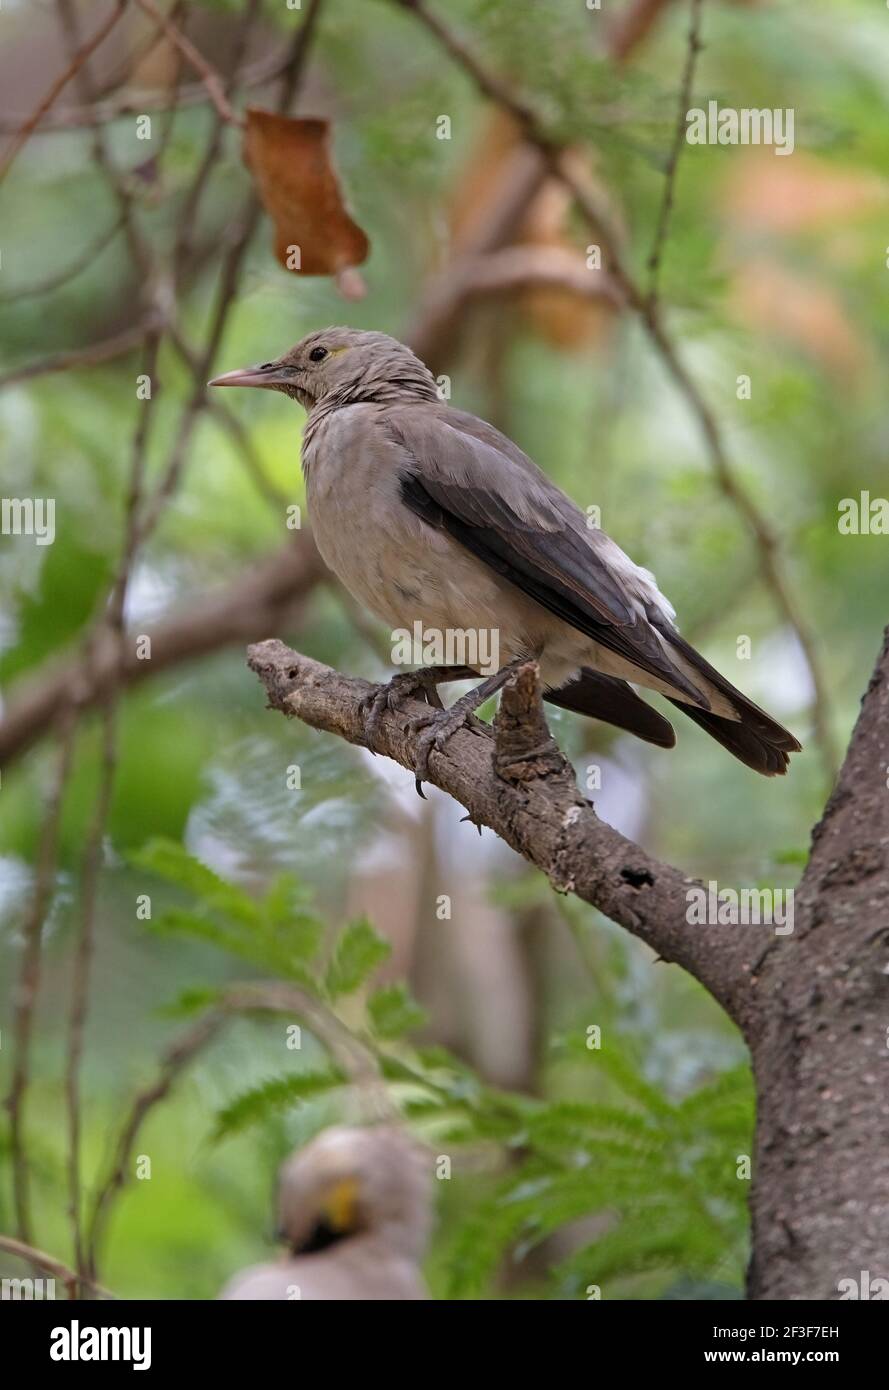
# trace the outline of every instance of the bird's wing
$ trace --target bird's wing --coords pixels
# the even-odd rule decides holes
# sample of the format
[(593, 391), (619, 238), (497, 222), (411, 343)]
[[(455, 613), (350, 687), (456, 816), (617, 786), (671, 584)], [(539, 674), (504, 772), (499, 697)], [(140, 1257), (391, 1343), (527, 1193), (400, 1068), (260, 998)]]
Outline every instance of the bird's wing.
[(643, 575), (601, 531), (588, 529), (584, 515), (510, 440), (485, 423), (453, 410), (395, 408), (385, 412), (385, 431), (404, 456), (399, 475), (402, 500), (409, 509), (430, 525), (444, 531), (547, 610), (643, 671), (664, 681), (703, 709), (711, 708), (706, 696), (673, 661), (645, 611), (646, 595), (631, 582)]

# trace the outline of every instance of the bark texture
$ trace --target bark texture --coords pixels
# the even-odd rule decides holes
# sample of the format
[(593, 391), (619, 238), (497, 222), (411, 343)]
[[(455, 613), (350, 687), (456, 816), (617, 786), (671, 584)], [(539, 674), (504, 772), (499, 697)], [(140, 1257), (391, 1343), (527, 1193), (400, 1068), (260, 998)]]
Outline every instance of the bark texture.
[(758, 1108), (753, 1198), (753, 1250), (748, 1289), (752, 1298), (836, 1299), (841, 1279), (889, 1278), (889, 787), (889, 635), (888, 631), (834, 792), (813, 834), (811, 856), (796, 895), (794, 933), (770, 948), (753, 981), (756, 1026), (748, 1031), (757, 1084)]

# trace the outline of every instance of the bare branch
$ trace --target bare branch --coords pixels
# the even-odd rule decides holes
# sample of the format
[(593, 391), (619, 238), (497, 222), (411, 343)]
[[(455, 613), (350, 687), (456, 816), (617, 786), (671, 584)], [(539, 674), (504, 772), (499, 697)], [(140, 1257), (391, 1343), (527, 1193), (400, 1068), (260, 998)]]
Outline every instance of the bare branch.
[(73, 261), (61, 271), (49, 278), (34, 285), (27, 286), (0, 296), (0, 304), (6, 304), (53, 293), (88, 268), (92, 266), (96, 259), (114, 239), (123, 224), (119, 216), (104, 233), (92, 243)]
[(78, 348), (54, 353), (42, 359), (12, 370), (0, 376), (0, 389), (51, 374), (94, 367), (127, 355), (138, 348), (156, 325), (156, 319), (148, 318), (106, 339)]
[(215, 1038), (225, 1022), (224, 1014), (214, 1011), (204, 1016), (165, 1052), (157, 1078), (151, 1085), (137, 1094), (121, 1129), (109, 1175), (97, 1192), (85, 1238), (85, 1263), (91, 1279), (96, 1276), (98, 1248), (103, 1237), (113, 1197), (125, 1184), (134, 1143), (144, 1120), (150, 1110), (169, 1093), (178, 1077), (194, 1056)]
[(671, 149), (666, 169), (665, 183), (653, 247), (648, 259), (649, 278), (648, 293), (652, 305), (656, 302), (659, 273), (674, 203), (676, 177), (681, 153), (686, 143), (687, 115), (689, 109), (698, 54), (701, 50), (700, 31), (702, 0), (690, 0), (690, 20), (685, 63), (679, 92), (677, 117)]
[(62, 1262), (43, 1251), (12, 1237), (0, 1234), (0, 1249), (45, 1271), (62, 1282), (65, 1286), (69, 1299), (77, 1298), (78, 1284), (85, 1283), (95, 1293), (104, 1298), (113, 1299), (114, 1295), (104, 1287), (90, 1280), (83, 1280), (72, 1270)]
[(486, 255), (462, 257), (447, 267), (428, 289), (416, 318), (406, 333), (406, 340), (434, 372), (443, 358), (464, 312), (473, 300), (513, 294), (518, 290), (537, 287), (562, 289), (582, 299), (600, 300), (617, 306), (622, 303), (622, 296), (605, 271), (590, 271), (579, 254), (557, 248), (510, 246)]
[[(139, 684), (170, 669), (233, 644), (257, 640), (298, 621), (300, 608), (324, 572), (311, 539), (305, 534), (262, 563), (239, 573), (231, 583), (190, 602), (182, 611), (143, 631), (132, 630), (127, 638), (120, 682), (127, 687)], [(76, 693), (83, 713), (99, 705), (113, 673), (113, 650), (107, 641), (94, 651), (91, 661), (83, 656), (51, 663), (15, 688), (8, 698), (0, 729), (0, 765), (5, 770), (47, 732)], [(137, 657), (137, 637), (150, 639), (150, 660)]]
[(76, 724), (75, 711), (78, 691), (76, 685), (69, 688), (67, 704), (58, 711), (59, 750), (52, 786), (46, 803), (34, 886), (24, 928), (24, 949), (14, 1000), (12, 1080), (5, 1103), (10, 1114), (10, 1141), (14, 1203), (18, 1234), (23, 1241), (30, 1241), (31, 1223), (29, 1195), (29, 1170), (25, 1132), (25, 1103), (29, 1082), (30, 1050), (35, 1010), (40, 987), (44, 923), (53, 898), (59, 829), (65, 790), (72, 769)]
[(154, 4), (154, 0), (135, 0), (141, 9), (159, 26), (170, 42), (182, 55), (200, 77), (211, 101), (222, 120), (236, 126), (243, 126), (244, 122), (228, 101), (223, 80), (220, 74), (203, 56), (195, 46), (167, 16)]
[[(574, 892), (652, 947), (662, 959), (679, 963), (705, 985), (737, 1021), (743, 1020), (749, 967), (757, 951), (742, 935), (718, 926), (689, 926), (687, 889), (696, 881), (654, 858), (601, 820), (577, 788), (574, 772), (550, 739), (539, 705), (538, 677), (526, 667), (505, 689), (493, 739), (469, 729), (457, 731), (441, 754), (433, 754), (430, 780), (465, 806), (473, 823), (486, 825), (546, 875), (557, 892)], [(265, 686), (271, 707), (357, 745), (366, 746), (367, 694), (374, 688), (362, 680), (349, 678), (272, 640), (248, 648), (248, 663)], [(380, 740), (375, 749), (411, 769), (415, 767), (418, 735), (408, 726), (427, 706), (406, 700), (403, 711), (384, 713), (380, 723)]]
[(51, 107), (59, 94), (104, 40), (124, 13), (125, 0), (116, 0), (114, 9), (93, 34), (73, 55), (68, 66), (49, 88), (39, 104), (14, 135), (0, 163), (0, 183), (5, 178), (19, 153), (47, 110)]

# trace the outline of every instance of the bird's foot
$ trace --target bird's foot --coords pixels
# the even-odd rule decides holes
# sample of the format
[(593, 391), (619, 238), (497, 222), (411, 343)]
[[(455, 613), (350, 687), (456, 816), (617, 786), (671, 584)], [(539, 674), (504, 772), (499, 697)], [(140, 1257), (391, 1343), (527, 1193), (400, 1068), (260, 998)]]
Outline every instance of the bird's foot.
[(365, 728), (366, 744), (371, 752), (375, 751), (381, 721), (385, 713), (398, 711), (405, 700), (423, 694), (428, 704), (439, 711), (443, 710), (437, 687), (439, 683), (462, 678), (474, 674), (462, 668), (428, 667), (412, 671), (398, 673), (386, 683), (375, 687), (363, 701), (367, 712)]
[(474, 732), (493, 738), (493, 730), (475, 715), (475, 711), (506, 681), (516, 662), (500, 671), (460, 698), (448, 710), (440, 709), (419, 715), (411, 719), (410, 726), (413, 732), (422, 731), (418, 737), (415, 764), (415, 783), (418, 794), (425, 799), (421, 783), (429, 778), (429, 764), (433, 752), (441, 752), (445, 744), (459, 729), (468, 727)]

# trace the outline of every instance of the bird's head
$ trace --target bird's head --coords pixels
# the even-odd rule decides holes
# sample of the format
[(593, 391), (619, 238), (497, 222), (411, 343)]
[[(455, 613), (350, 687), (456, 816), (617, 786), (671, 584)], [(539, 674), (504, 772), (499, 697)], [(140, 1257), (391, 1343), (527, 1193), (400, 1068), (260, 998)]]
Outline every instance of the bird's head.
[(285, 1161), (279, 1173), (278, 1204), (279, 1233), (294, 1253), (308, 1254), (364, 1233), (383, 1237), (391, 1247), (413, 1258), (420, 1258), (426, 1246), (431, 1216), (431, 1156), (405, 1132), (386, 1124), (371, 1128), (334, 1127), (327, 1129)]
[(229, 372), (212, 380), (210, 386), (258, 387), (280, 391), (301, 402), (307, 410), (322, 404), (331, 408), (360, 402), (438, 399), (435, 380), (430, 372), (408, 347), (386, 334), (341, 327), (332, 327), (309, 335), (277, 359), (258, 365)]

